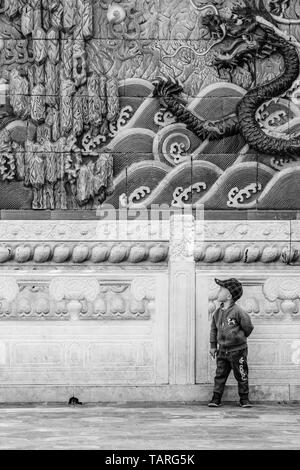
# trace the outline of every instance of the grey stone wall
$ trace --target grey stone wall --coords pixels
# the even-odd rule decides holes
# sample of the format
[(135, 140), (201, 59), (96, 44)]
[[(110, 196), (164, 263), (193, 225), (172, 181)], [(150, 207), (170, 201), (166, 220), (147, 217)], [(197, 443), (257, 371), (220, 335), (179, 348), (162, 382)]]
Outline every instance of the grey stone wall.
[(131, 0), (127, 2), (101, 0), (2, 0), (0, 14), (0, 88), (1, 92), (0, 125), (0, 210), (39, 210), (48, 218), (46, 211), (93, 210), (106, 201), (115, 207), (160, 204), (164, 203), (178, 208), (184, 204), (203, 204), (207, 211), (226, 211), (227, 215), (245, 210), (249, 212), (299, 210), (299, 161), (299, 70), (300, 12), (297, 0), (280, 1), (212, 0), (210, 4), (201, 0)]

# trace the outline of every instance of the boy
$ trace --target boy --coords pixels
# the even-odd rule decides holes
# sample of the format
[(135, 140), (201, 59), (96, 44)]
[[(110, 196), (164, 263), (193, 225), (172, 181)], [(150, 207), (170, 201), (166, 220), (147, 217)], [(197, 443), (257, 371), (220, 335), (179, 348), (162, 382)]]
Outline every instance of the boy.
[(214, 279), (220, 287), (217, 298), (220, 303), (220, 307), (216, 311), (213, 316), (211, 324), (210, 337), (210, 353), (213, 358), (216, 358), (216, 373), (214, 381), (214, 385), (213, 396), (208, 406), (213, 407), (217, 407), (221, 405), (221, 400), (227, 379), (232, 368), (235, 377), (238, 383), (238, 389), (240, 400), (240, 406), (245, 407), (251, 407), (248, 396), (249, 392), (248, 379), (247, 350), (247, 338), (251, 333), (254, 327), (248, 314), (241, 309), (235, 302), (242, 296), (243, 292), (242, 285), (238, 280), (233, 278), (226, 280)]

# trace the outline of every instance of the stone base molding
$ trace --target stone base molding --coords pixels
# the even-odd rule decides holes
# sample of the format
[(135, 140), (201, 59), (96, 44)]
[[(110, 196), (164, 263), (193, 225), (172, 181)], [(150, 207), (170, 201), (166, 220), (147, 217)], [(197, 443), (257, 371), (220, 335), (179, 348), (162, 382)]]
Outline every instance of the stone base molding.
[[(130, 402), (190, 402), (198, 403), (202, 405), (207, 403), (211, 399), (212, 391), (212, 384), (184, 385), (128, 386), (111, 385), (97, 386), (83, 384), (75, 386), (61, 385), (50, 385), (46, 384), (32, 385), (15, 384), (16, 385), (0, 385), (0, 403), (19, 404), (39, 403), (46, 404), (63, 404), (67, 405), (70, 397), (74, 395), (84, 404), (105, 402), (107, 403)], [(271, 384), (267, 385), (250, 385), (250, 395), (253, 402), (262, 402), (266, 401), (283, 402), (299, 402), (300, 390), (300, 386), (278, 385)], [(223, 402), (234, 402), (238, 403), (239, 398), (237, 392), (237, 387), (234, 385), (228, 385), (224, 393)]]

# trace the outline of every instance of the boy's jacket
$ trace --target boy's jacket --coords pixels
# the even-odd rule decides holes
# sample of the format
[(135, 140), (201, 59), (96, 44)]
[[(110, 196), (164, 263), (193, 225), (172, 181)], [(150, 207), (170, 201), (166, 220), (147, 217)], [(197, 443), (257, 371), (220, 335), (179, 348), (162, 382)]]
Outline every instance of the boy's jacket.
[(212, 318), (210, 334), (210, 340), (211, 348), (217, 348), (217, 342), (222, 350), (232, 351), (245, 348), (247, 345), (247, 338), (251, 333), (254, 328), (249, 315), (233, 302), (227, 310), (222, 310), (221, 307), (217, 309)]

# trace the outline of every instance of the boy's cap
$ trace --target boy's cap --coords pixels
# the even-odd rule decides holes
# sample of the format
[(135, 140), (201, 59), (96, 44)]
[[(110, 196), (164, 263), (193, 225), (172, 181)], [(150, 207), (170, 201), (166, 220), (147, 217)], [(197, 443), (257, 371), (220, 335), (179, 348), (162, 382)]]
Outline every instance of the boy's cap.
[(215, 282), (222, 287), (224, 287), (229, 290), (232, 296), (232, 298), (234, 302), (236, 301), (242, 296), (243, 292), (242, 284), (236, 279), (234, 278), (230, 278), (232, 279), (223, 280), (215, 279)]

